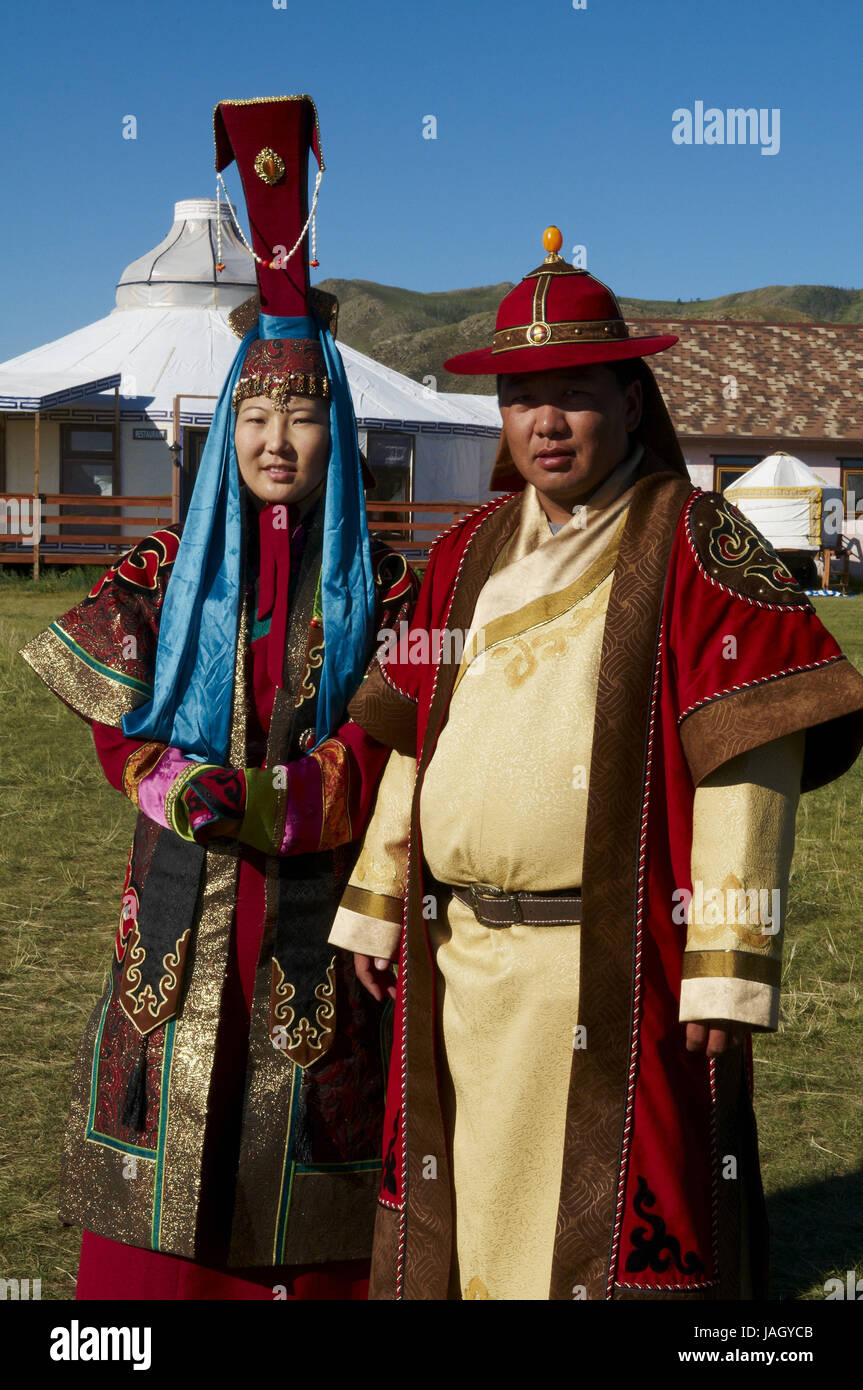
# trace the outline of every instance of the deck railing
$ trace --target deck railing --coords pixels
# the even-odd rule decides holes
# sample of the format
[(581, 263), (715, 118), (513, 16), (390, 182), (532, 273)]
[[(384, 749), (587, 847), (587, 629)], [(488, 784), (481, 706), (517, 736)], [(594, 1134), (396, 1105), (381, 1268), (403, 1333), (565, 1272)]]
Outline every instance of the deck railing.
[[(123, 553), (154, 530), (172, 523), (172, 500), (170, 495), (96, 497), (76, 494), (41, 494), (37, 502), (30, 493), (4, 493), (0, 499), (0, 564), (32, 565), (37, 578), (41, 565), (110, 565)], [(369, 531), (386, 539), (393, 548), (405, 554), (413, 566), (422, 570), (427, 563), (430, 545), (441, 532), (476, 507), (476, 502), (387, 502), (371, 500), (366, 503)]]

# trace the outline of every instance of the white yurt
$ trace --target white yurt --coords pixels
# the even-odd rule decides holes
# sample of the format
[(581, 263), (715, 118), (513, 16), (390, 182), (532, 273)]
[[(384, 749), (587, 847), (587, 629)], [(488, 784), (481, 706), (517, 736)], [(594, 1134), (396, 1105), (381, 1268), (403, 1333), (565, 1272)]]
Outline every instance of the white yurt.
[[(228, 205), (205, 198), (176, 202), (171, 230), (157, 246), (128, 265), (117, 284), (115, 307), (109, 314), (74, 332), (0, 364), (0, 428), (6, 472), (1, 484), (7, 494), (55, 494), (59, 506), (65, 493), (105, 498), (173, 496), (186, 505), (215, 403), (239, 344), (227, 315), (257, 290), (252, 258), (236, 234)], [(495, 399), (434, 392), (340, 343), (364, 449), (375, 476), (382, 482), (375, 496), (415, 502), (485, 501), (501, 425)], [(223, 272), (216, 273), (220, 229)], [(123, 516), (137, 515), (124, 505)]]
[(837, 485), (829, 483), (799, 459), (783, 451), (777, 451), (761, 461), (725, 490), (725, 494), (771, 543), (777, 551), (814, 554), (825, 547), (834, 547), (844, 511), (842, 489)]

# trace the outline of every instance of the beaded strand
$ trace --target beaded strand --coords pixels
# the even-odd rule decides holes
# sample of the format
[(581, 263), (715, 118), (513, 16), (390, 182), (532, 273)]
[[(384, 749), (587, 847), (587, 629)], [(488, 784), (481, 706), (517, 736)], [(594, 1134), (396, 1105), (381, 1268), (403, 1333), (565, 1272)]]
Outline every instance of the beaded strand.
[(279, 265), (274, 261), (268, 261), (256, 253), (245, 236), (236, 218), (221, 172), (217, 172), (217, 260), (216, 269), (218, 273), (225, 269), (222, 257), (221, 193), (224, 192), (230, 216), (237, 233), (245, 247), (259, 264), (271, 270), (283, 268), (291, 257), (296, 253), (311, 225), (311, 267), (319, 266), (316, 248), (316, 207), (323, 170), (319, 169), (316, 174), (314, 191), (310, 211), (300, 235), (290, 250), (279, 257)]

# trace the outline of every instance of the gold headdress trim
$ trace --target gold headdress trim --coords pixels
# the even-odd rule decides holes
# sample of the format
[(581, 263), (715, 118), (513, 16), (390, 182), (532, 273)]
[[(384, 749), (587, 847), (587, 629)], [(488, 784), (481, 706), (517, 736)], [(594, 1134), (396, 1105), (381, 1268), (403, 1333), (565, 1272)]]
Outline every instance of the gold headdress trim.
[(293, 396), (301, 395), (317, 398), (329, 399), (329, 379), (325, 376), (320, 376), (310, 373), (292, 372), (285, 376), (277, 376), (273, 374), (255, 374), (241, 378), (233, 392), (233, 411), (237, 411), (242, 401), (249, 398), (260, 396), (268, 397), (278, 409), (286, 409), (289, 399)]

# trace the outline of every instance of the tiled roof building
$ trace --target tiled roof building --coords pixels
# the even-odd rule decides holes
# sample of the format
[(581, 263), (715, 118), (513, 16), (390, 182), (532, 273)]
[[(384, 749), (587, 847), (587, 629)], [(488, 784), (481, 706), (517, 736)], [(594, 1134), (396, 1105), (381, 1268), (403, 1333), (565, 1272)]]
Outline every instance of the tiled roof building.
[(680, 437), (688, 439), (762, 439), (767, 443), (802, 441), (863, 445), (863, 325), (820, 323), (776, 323), (630, 319), (631, 331), (639, 333), (676, 333), (681, 341), (667, 352), (650, 359)]
[(706, 489), (722, 490), (764, 458), (780, 449), (795, 455), (827, 481), (844, 489), (845, 520), (841, 535), (849, 545), (847, 563), (852, 573), (863, 574), (863, 325), (852, 324), (650, 319), (628, 319), (633, 334), (674, 333), (680, 340), (672, 349), (649, 359), (667, 403), (694, 482)]

